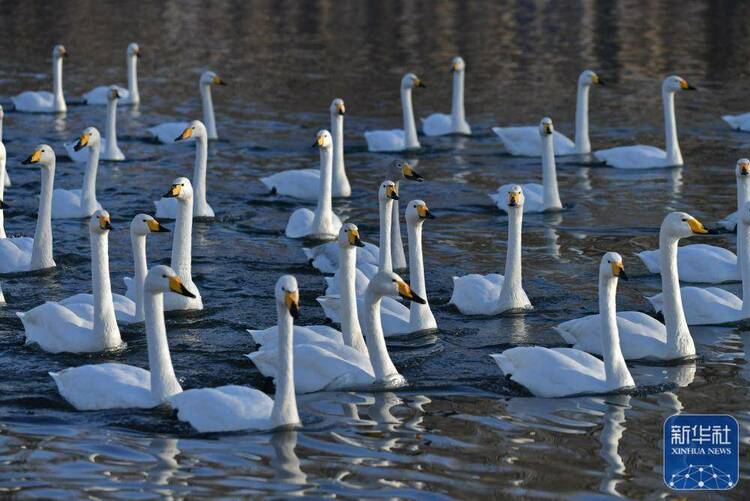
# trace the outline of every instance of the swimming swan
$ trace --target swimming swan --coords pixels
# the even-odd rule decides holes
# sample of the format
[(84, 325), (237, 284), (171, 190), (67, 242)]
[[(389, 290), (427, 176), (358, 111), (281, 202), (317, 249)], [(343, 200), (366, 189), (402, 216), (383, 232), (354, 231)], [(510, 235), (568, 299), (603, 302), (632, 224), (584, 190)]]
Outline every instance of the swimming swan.
[(54, 190), (52, 196), (52, 219), (77, 219), (90, 217), (95, 211), (103, 208), (96, 198), (96, 182), (101, 144), (100, 134), (95, 127), (86, 128), (73, 147), (75, 151), (87, 154), (88, 160), (81, 189), (68, 190), (59, 188)]
[[(558, 211), (562, 209), (559, 193), (556, 170), (555, 151), (553, 145), (554, 126), (550, 118), (546, 117), (539, 123), (538, 134), (541, 138), (542, 148), (542, 184), (528, 183), (521, 185), (524, 196), (523, 213), (538, 213), (552, 211)], [(489, 195), (499, 209), (506, 211), (509, 190), (515, 185), (507, 184), (500, 187), (496, 192)]]
[(439, 113), (435, 113), (422, 120), (422, 130), (425, 135), (430, 136), (438, 136), (450, 134), (458, 134), (471, 135), (471, 128), (465, 118), (464, 99), (465, 63), (461, 57), (454, 57), (451, 65), (452, 81), (452, 102), (450, 115)]
[(548, 348), (536, 346), (511, 348), (499, 354), (490, 355), (498, 365), (505, 376), (527, 388), (536, 397), (553, 398), (584, 394), (604, 394), (635, 388), (635, 383), (626, 365), (620, 346), (620, 340), (616, 318), (616, 303), (615, 299), (618, 277), (625, 279), (621, 255), (609, 251), (603, 256), (599, 269), (599, 313), (600, 350), (603, 354), (603, 361), (583, 351), (572, 348)]
[[(206, 176), (207, 172), (208, 138), (206, 128), (201, 121), (196, 120), (189, 123), (188, 126), (173, 141), (183, 141), (194, 137), (196, 147), (193, 174), (194, 189), (193, 198), (194, 202), (193, 213), (193, 218), (215, 218), (215, 213), (206, 200)], [(175, 219), (177, 214), (178, 206), (177, 200), (172, 197), (166, 197), (154, 202), (157, 218), (170, 219)]]
[(679, 76), (670, 76), (664, 79), (662, 86), (662, 97), (664, 113), (665, 129), (666, 152), (656, 147), (641, 145), (617, 147), (593, 152), (596, 159), (616, 168), (630, 169), (663, 168), (683, 165), (683, 160), (678, 142), (674, 103), (675, 92), (696, 89)]
[(533, 308), (522, 286), (521, 242), (524, 195), (521, 187), (515, 184), (508, 193), (507, 203), (508, 221), (508, 239), (505, 269), (505, 275), (493, 274), (486, 275), (472, 274), (460, 277), (453, 277), (454, 289), (449, 304), (454, 304), (463, 315), (495, 315), (508, 311), (526, 311)]
[(116, 104), (121, 104), (136, 105), (140, 103), (140, 98), (138, 89), (137, 66), (138, 59), (141, 57), (141, 52), (137, 43), (130, 43), (126, 50), (127, 89), (117, 85), (111, 86), (99, 86), (84, 94), (83, 98), (88, 105), (106, 105), (110, 103), (108, 97), (112, 86), (116, 89), (120, 97)]
[[(736, 170), (737, 204), (738, 210), (746, 200), (750, 200), (750, 176), (748, 175), (750, 172), (750, 159), (742, 158), (737, 161)], [(737, 211), (735, 211), (719, 222), (719, 225), (730, 231), (735, 231), (737, 224)]]
[[(101, 138), (101, 144), (100, 159), (110, 161), (124, 161), (125, 157), (118, 145), (116, 127), (117, 103), (121, 97), (115, 86), (112, 86), (107, 94), (108, 103), (106, 113), (105, 137)], [(65, 143), (64, 146), (69, 156), (74, 162), (81, 163), (85, 163), (90, 156), (86, 153), (75, 149), (75, 143)]]
[[(226, 82), (213, 72), (207, 71), (201, 75), (199, 82), (199, 89), (201, 96), (203, 112), (203, 122), (207, 130), (208, 139), (213, 140), (218, 139), (210, 85), (227, 85)], [(147, 132), (158, 141), (162, 143), (169, 144), (174, 143), (174, 139), (190, 125), (188, 122), (167, 122), (147, 129)]]
[(417, 137), (417, 132), (412, 105), (412, 89), (415, 87), (425, 87), (424, 83), (413, 73), (408, 73), (402, 78), (400, 88), (403, 117), (403, 129), (366, 131), (364, 134), (368, 145), (368, 150), (372, 152), (394, 152), (418, 149), (421, 147)]
[(58, 44), (53, 47), (52, 58), (53, 92), (41, 91), (25, 91), (11, 98), (16, 111), (22, 112), (39, 113), (56, 113), (65, 112), (67, 108), (63, 92), (63, 84), (62, 80), (63, 72), (63, 59), (69, 56), (64, 46)]

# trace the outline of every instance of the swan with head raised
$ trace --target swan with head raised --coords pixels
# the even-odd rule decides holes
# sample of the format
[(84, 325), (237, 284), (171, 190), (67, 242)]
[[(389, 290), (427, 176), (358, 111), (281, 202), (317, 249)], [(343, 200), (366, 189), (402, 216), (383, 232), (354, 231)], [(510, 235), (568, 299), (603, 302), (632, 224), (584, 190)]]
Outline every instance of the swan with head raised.
[[(744, 202), (750, 200), (750, 159), (742, 158), (737, 161), (735, 173), (736, 173), (737, 204), (738, 210)], [(719, 222), (719, 225), (730, 231), (735, 231), (737, 224), (737, 216), (738, 212), (734, 211)]]
[(53, 92), (41, 91), (25, 91), (11, 98), (16, 111), (34, 113), (56, 113), (65, 112), (67, 108), (63, 92), (63, 59), (68, 57), (68, 53), (63, 45), (58, 44), (53, 47), (52, 58)]
[(102, 209), (101, 204), (97, 201), (96, 192), (96, 181), (101, 148), (101, 139), (99, 131), (94, 127), (87, 127), (74, 145), (72, 149), (87, 155), (88, 160), (83, 179), (82, 188), (70, 190), (58, 188), (53, 191), (52, 198), (52, 219), (74, 219), (90, 217), (96, 210)]
[(83, 95), (84, 102), (89, 105), (105, 105), (109, 104), (109, 95), (113, 87), (116, 89), (120, 97), (116, 104), (121, 104), (136, 105), (140, 103), (140, 98), (138, 89), (137, 66), (138, 59), (141, 57), (141, 51), (137, 43), (130, 43), (126, 50), (127, 89), (118, 85), (102, 86), (98, 86)]
[(366, 131), (364, 134), (368, 145), (368, 150), (374, 152), (394, 152), (419, 149), (421, 146), (418, 140), (412, 104), (412, 89), (416, 87), (425, 87), (424, 83), (414, 73), (408, 73), (402, 78), (400, 89), (403, 118), (403, 129)]
[[(101, 138), (100, 159), (110, 161), (124, 161), (125, 157), (118, 144), (117, 139), (116, 125), (117, 103), (121, 98), (116, 86), (111, 86), (106, 96), (108, 101), (107, 105), (106, 114), (105, 136)], [(65, 143), (64, 146), (68, 155), (74, 162), (83, 163), (88, 160), (89, 155), (75, 148), (76, 143)]]
[(452, 102), (450, 115), (439, 113), (432, 114), (422, 120), (422, 131), (427, 136), (438, 136), (452, 134), (456, 134), (471, 135), (471, 128), (465, 118), (464, 97), (465, 63), (463, 58), (457, 56), (453, 58), (451, 65), (452, 80)]

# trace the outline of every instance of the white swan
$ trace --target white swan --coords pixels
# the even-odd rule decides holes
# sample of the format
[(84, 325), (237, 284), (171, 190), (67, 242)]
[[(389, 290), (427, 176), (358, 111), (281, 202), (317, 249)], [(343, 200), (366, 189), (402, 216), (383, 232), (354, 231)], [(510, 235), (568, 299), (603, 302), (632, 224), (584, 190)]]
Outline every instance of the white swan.
[(138, 59), (141, 57), (141, 52), (137, 43), (130, 43), (126, 50), (127, 89), (117, 85), (111, 86), (99, 86), (82, 95), (87, 105), (107, 105), (109, 102), (108, 96), (112, 87), (116, 89), (120, 97), (116, 104), (121, 104), (136, 105), (140, 103), (140, 98), (138, 89), (137, 66)]
[(452, 80), (452, 95), (451, 114), (434, 113), (422, 120), (422, 131), (427, 136), (438, 136), (450, 134), (458, 134), (471, 135), (471, 128), (465, 118), (464, 99), (465, 63), (461, 57), (456, 57), (452, 59), (451, 71), (453, 75)]
[[(750, 168), (750, 159), (742, 158), (737, 161), (735, 172), (736, 176), (737, 200), (737, 206), (739, 210), (743, 203), (750, 199)], [(735, 231), (737, 224), (737, 211), (735, 211), (719, 221), (719, 225), (730, 231)]]
[(552, 398), (583, 394), (603, 394), (635, 388), (635, 383), (626, 365), (620, 346), (615, 299), (618, 277), (623, 271), (622, 258), (618, 253), (610, 252), (603, 256), (599, 269), (599, 309), (600, 349), (603, 354), (603, 361), (583, 351), (571, 348), (518, 347), (509, 349), (499, 354), (490, 355), (495, 361), (506, 376), (525, 387), (537, 397)]
[[(399, 199), (396, 197), (391, 205), (392, 214), (391, 221), (391, 243), (390, 247), (393, 270), (405, 270), (407, 267), (406, 259), (404, 251), (400, 226), (400, 220)], [(411, 163), (399, 160), (395, 160), (390, 164), (388, 180), (390, 179), (395, 183), (396, 191), (399, 192), (400, 186), (400, 179), (404, 179), (419, 182), (425, 181), (423, 177), (413, 169)]]
[(41, 185), (39, 207), (35, 232), (33, 238), (24, 237), (0, 238), (0, 273), (15, 273), (46, 269), (56, 266), (53, 256), (53, 240), (51, 224), (51, 211), (56, 159), (54, 151), (49, 145), (43, 144), (38, 146), (30, 156), (22, 162), (24, 165), (37, 164), (41, 165)]
[(678, 141), (675, 115), (674, 98), (676, 91), (695, 90), (687, 81), (678, 76), (669, 76), (662, 82), (662, 98), (664, 114), (666, 151), (652, 146), (641, 145), (617, 147), (608, 149), (595, 151), (594, 155), (597, 160), (604, 162), (610, 167), (628, 169), (663, 168), (684, 165)]
[(274, 399), (253, 388), (232, 385), (215, 388), (205, 388), (188, 390), (170, 397), (170, 403), (177, 411), (178, 419), (188, 422), (199, 432), (222, 432), (252, 429), (257, 430), (265, 430), (298, 425), (300, 421), (298, 414), (295, 393), (295, 361), (293, 355), (293, 322), (299, 313), (299, 292), (296, 279), (288, 274), (278, 280), (275, 289), (278, 323), (278, 348), (276, 387)]
[[(524, 196), (523, 213), (537, 213), (562, 210), (562, 206), (559, 194), (556, 169), (555, 152), (552, 139), (554, 130), (551, 118), (544, 117), (538, 127), (538, 134), (541, 138), (542, 150), (542, 184), (529, 183), (521, 185)], [(515, 184), (507, 184), (500, 187), (496, 192), (489, 195), (499, 209), (507, 212), (508, 193)]]
[(729, 126), (736, 130), (745, 132), (750, 131), (750, 113), (745, 113), (738, 115), (723, 115), (722, 118)]
[[(117, 140), (116, 124), (117, 104), (120, 98), (118, 91), (113, 85), (107, 95), (108, 101), (106, 115), (105, 136), (101, 138), (101, 144), (99, 157), (103, 160), (112, 161), (121, 161), (125, 160), (125, 156), (119, 147)], [(65, 143), (64, 146), (68, 155), (74, 162), (81, 163), (86, 162), (89, 158), (88, 154), (75, 149), (75, 143)]]
[(90, 217), (95, 211), (103, 208), (96, 198), (96, 183), (101, 145), (101, 135), (95, 127), (86, 128), (73, 147), (75, 151), (82, 151), (89, 156), (83, 179), (82, 188), (70, 190), (58, 188), (53, 191), (52, 198), (52, 219), (76, 219)]
[[(558, 156), (587, 154), (591, 152), (591, 146), (589, 136), (589, 118), (588, 114), (589, 90), (592, 85), (605, 85), (596, 73), (590, 70), (584, 70), (578, 78), (575, 123), (575, 142), (557, 131), (553, 132), (554, 152)], [(543, 147), (534, 126), (519, 126), (517, 127), (492, 127), (493, 132), (501, 139), (507, 152), (515, 156), (541, 156), (543, 152)], [(526, 193), (528, 202), (528, 193)]]
[(162, 297), (164, 292), (190, 295), (173, 270), (166, 266), (160, 265), (152, 268), (147, 275), (144, 288), (145, 329), (148, 347), (148, 363), (150, 370), (119, 363), (107, 363), (68, 368), (58, 372), (50, 372), (61, 396), (79, 411), (121, 408), (152, 408), (167, 402), (170, 397), (182, 391), (173, 369), (165, 328)]
[(332, 138), (328, 130), (320, 130), (312, 147), (318, 146), (320, 151), (320, 174), (317, 207), (314, 212), (306, 208), (301, 208), (294, 211), (288, 221), (285, 232), (287, 238), (302, 238), (333, 239), (337, 236), (342, 224), (339, 218), (332, 210), (331, 188), (332, 176)]
[[(208, 137), (205, 126), (201, 121), (195, 120), (190, 123), (174, 141), (181, 141), (194, 138), (196, 147), (193, 174), (194, 191), (193, 196), (193, 218), (215, 218), (215, 213), (206, 200), (206, 182), (208, 147), (207, 141)], [(168, 197), (154, 202), (156, 209), (156, 218), (175, 219), (178, 211), (178, 204), (176, 198)]]
[[(741, 280), (737, 256), (729, 250), (721, 247), (705, 244), (692, 244), (678, 248), (677, 261), (680, 280), (684, 282), (699, 283), (721, 283)], [(651, 251), (644, 251), (636, 254), (641, 260), (651, 273), (660, 273), (660, 262), (658, 249)]]
[[(303, 169), (287, 170), (259, 179), (273, 194), (283, 195), (306, 200), (317, 200), (319, 191), (320, 177), (320, 168), (315, 169)], [(343, 124), (345, 112), (344, 101), (336, 97), (330, 105), (331, 131), (333, 138), (333, 156), (332, 189), (331, 193), (333, 197), (351, 197), (351, 187), (345, 171), (343, 149)]]
[[(203, 112), (203, 122), (207, 130), (207, 135), (208, 139), (213, 140), (218, 139), (210, 85), (226, 85), (226, 82), (213, 72), (207, 71), (201, 75), (199, 82), (199, 89), (201, 96)], [(187, 122), (167, 122), (147, 129), (148, 133), (159, 142), (167, 144), (172, 144), (177, 136), (191, 125)]]
[(524, 195), (520, 186), (516, 185), (509, 191), (507, 201), (508, 223), (508, 239), (505, 269), (505, 275), (493, 274), (486, 275), (472, 274), (460, 277), (453, 277), (454, 289), (449, 304), (455, 305), (462, 314), (469, 315), (494, 315), (509, 311), (526, 311), (533, 308), (522, 286), (521, 242)]
[(43, 350), (54, 353), (66, 352), (81, 353), (101, 352), (121, 348), (123, 344), (116, 320), (110, 283), (108, 252), (108, 235), (111, 228), (109, 213), (100, 210), (90, 217), (89, 226), (91, 249), (92, 285), (93, 296), (93, 315), (90, 311), (92, 304), (78, 302), (75, 296), (59, 302), (47, 302), (26, 312), (17, 312), (17, 316), (21, 319), (24, 327), (27, 344), (38, 344)]
[[(4, 111), (2, 106), (0, 104), (0, 149), (3, 155), (7, 154), (6, 153), (3, 143), (3, 127)], [(11, 187), (11, 182), (10, 177), (7, 171), (7, 166), (3, 163), (3, 168), (4, 179), (3, 183), (4, 187)], [(6, 160), (4, 156), (2, 162)]]
[(191, 296), (180, 295), (167, 292), (164, 296), (164, 307), (166, 311), (183, 310), (203, 310), (203, 305), (201, 295), (192, 278), (192, 260), (193, 190), (189, 179), (182, 177), (174, 179), (170, 190), (163, 196), (168, 197), (173, 197), (178, 201), (177, 212), (174, 227), (173, 240), (170, 266), (177, 274), (188, 289), (192, 292)]
[(412, 89), (415, 87), (425, 87), (422, 81), (413, 73), (407, 73), (401, 80), (400, 92), (401, 96), (403, 119), (403, 129), (365, 131), (364, 135), (368, 145), (368, 150), (372, 152), (395, 152), (409, 150), (419, 149), (421, 146), (418, 140), (412, 104)]
[[(692, 359), (696, 353), (694, 343), (687, 324), (681, 296), (679, 290), (679, 275), (677, 265), (677, 249), (680, 238), (709, 233), (699, 221), (686, 213), (674, 212), (667, 215), (662, 223), (659, 235), (661, 268), (666, 271), (661, 275), (662, 289), (667, 299), (664, 311), (665, 325), (644, 313), (632, 311), (618, 312), (617, 317), (618, 327), (622, 335), (621, 344), (624, 357), (628, 360), (645, 360), (666, 361)], [(568, 343), (572, 344), (574, 348), (595, 354), (601, 354), (600, 332), (600, 322), (597, 314), (561, 323), (556, 329)]]
[[(4, 190), (6, 186), (4, 181), (7, 175), (6, 167), (7, 155), (5, 147), (0, 138), (0, 202), (4, 197)], [(5, 239), (6, 235), (4, 227), (4, 210), (0, 209), (0, 239)]]
[(63, 59), (69, 56), (64, 46), (58, 44), (53, 47), (52, 58), (53, 92), (41, 91), (26, 91), (11, 98), (16, 111), (22, 112), (39, 113), (54, 113), (65, 112), (67, 108), (63, 92)]

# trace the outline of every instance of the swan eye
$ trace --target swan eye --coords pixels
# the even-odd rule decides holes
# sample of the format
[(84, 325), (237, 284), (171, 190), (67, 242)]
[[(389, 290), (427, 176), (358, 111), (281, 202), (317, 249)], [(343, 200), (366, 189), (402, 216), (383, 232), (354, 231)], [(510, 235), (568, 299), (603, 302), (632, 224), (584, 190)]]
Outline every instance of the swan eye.
[(184, 187), (184, 183), (181, 184), (179, 185)]
[(167, 275), (162, 275), (163, 278), (168, 278)]
[(685, 218), (682, 218), (683, 223), (684, 222), (685, 222), (689, 221)]

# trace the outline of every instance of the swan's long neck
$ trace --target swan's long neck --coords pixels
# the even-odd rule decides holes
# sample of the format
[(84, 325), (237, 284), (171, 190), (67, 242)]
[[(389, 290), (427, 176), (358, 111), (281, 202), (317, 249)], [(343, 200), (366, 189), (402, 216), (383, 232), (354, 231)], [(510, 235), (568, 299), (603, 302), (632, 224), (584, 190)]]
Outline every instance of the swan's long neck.
[(107, 152), (108, 152), (111, 158), (113, 154), (118, 148), (117, 141), (116, 119), (117, 117), (117, 100), (109, 100), (107, 104), (107, 120), (105, 130)]
[[(6, 154), (4, 146), (0, 137), (0, 200), (3, 200), (4, 196), (4, 187), (6, 172)], [(6, 238), (6, 235), (4, 227), (4, 211), (0, 209), (0, 238)], [(0, 124), (3, 122), (0, 118)]]
[[(743, 208), (750, 199), (750, 175), (737, 175), (737, 223), (736, 227), (737, 235), (737, 248), (738, 264), (743, 282), (743, 286), (745, 281), (744, 277), (746, 264), (742, 258), (745, 252), (744, 248), (746, 244), (745, 238), (741, 236), (742, 227), (744, 226), (741, 221), (743, 212)], [(744, 298), (750, 296), (746, 296), (743, 288), (743, 312), (745, 307)], [(750, 303), (747, 307), (750, 308)]]
[(108, 252), (108, 232), (103, 233), (91, 233), (91, 254), (93, 301), (94, 310), (93, 327), (94, 334), (100, 336), (104, 347), (110, 349), (120, 346), (122, 342), (116, 320), (111, 289)]
[(392, 220), (391, 206), (393, 200), (388, 199), (384, 200), (379, 200), (379, 221), (380, 225), (379, 232), (379, 270), (392, 272), (391, 245), (391, 218)]
[(666, 150), (668, 165), (682, 165), (683, 161), (677, 135), (676, 120), (674, 102), (674, 91), (663, 90), (662, 94), (664, 114)]
[(53, 159), (50, 164), (41, 168), (41, 185), (40, 200), (37, 221), (34, 237), (31, 260), (31, 270), (50, 268), (55, 266), (53, 255), (53, 240), (51, 224), (51, 209), (55, 170), (55, 162)]
[(423, 224), (421, 220), (411, 225), (407, 220), (407, 226), (409, 253), (409, 274), (410, 286), (415, 293), (426, 301), (425, 304), (411, 302), (410, 307), (410, 317), (409, 322), (411, 327), (418, 330), (430, 329), (436, 327), (436, 323), (428, 302), (425, 281), (422, 245), (422, 236)]
[(685, 318), (680, 289), (677, 262), (678, 239), (660, 234), (660, 252), (659, 256), (662, 281), (663, 302), (663, 311), (666, 329), (666, 342), (669, 350), (679, 358), (695, 355), (695, 347)]
[(607, 388), (611, 390), (626, 387), (635, 386), (622, 354), (616, 317), (616, 296), (617, 278), (599, 275), (599, 301), (602, 341), (602, 348)]
[(416, 149), (420, 148), (420, 144), (418, 140), (412, 104), (412, 95), (411, 88), (401, 88), (401, 95), (403, 118), (403, 125), (405, 136), (405, 149)]
[(130, 104), (138, 104), (140, 100), (138, 85), (137, 70), (137, 63), (138, 59), (135, 54), (131, 55), (128, 55), (126, 60), (127, 68), (127, 74), (129, 97)]
[(553, 134), (544, 134), (543, 141), (542, 157), (543, 177), (543, 190), (544, 208), (545, 210), (562, 208), (559, 192), (556, 170), (556, 165), (553, 142)]
[(323, 235), (332, 233), (332, 200), (331, 196), (332, 178), (332, 148), (320, 148), (320, 181), (317, 205), (312, 225), (312, 235)]
[(185, 284), (192, 284), (191, 269), (191, 265), (192, 255), (191, 255), (193, 212), (193, 197), (188, 200), (177, 200), (177, 211), (175, 223), (171, 259), (171, 266)]
[(145, 327), (147, 338), (149, 366), (151, 382), (151, 392), (153, 397), (162, 403), (172, 396), (183, 391), (176, 377), (172, 363), (169, 348), (164, 320), (163, 293), (148, 293), (144, 294)]
[(368, 286), (364, 296), (365, 316), (365, 332), (371, 360), (376, 382), (383, 382), (388, 380), (399, 374), (389, 355), (385, 342), (380, 315), (381, 303), (382, 297), (376, 293)]
[(66, 105), (63, 92), (63, 57), (53, 57), (53, 66), (52, 70), (53, 74), (53, 106), (54, 110), (59, 112), (66, 111)]
[(737, 236), (738, 258), (740, 264), (740, 268), (742, 284), (742, 310), (743, 316), (750, 316), (750, 227), (742, 222), (742, 215), (747, 213), (747, 211), (750, 207), (746, 202), (739, 208), (737, 227)]
[[(403, 247), (402, 237), (400, 227), (400, 217), (399, 200), (391, 200), (391, 220), (390, 224), (391, 230), (391, 235), (390, 256), (393, 269), (400, 270), (405, 269), (407, 265)], [(399, 190), (399, 181), (395, 181), (397, 194)]]
[(217, 139), (218, 137), (216, 127), (210, 84), (204, 84), (202, 83), (199, 85), (202, 102), (203, 114), (203, 121), (207, 131), (208, 139)]
[(131, 244), (134, 261), (134, 274), (133, 285), (135, 289), (135, 321), (140, 322), (144, 320), (143, 289), (147, 270), (146, 247), (146, 236), (136, 234), (131, 231)]
[(333, 193), (337, 196), (347, 197), (351, 195), (351, 187), (345, 171), (344, 156), (344, 138), (343, 134), (344, 116), (334, 112), (331, 118), (331, 131), (333, 138), (333, 168), (332, 181)]
[(750, 200), (750, 174), (748, 175), (738, 175), (736, 183), (737, 189), (737, 209), (739, 212), (742, 208), (744, 203)]
[(341, 330), (344, 343), (368, 356), (368, 350), (362, 334), (358, 316), (355, 282), (356, 264), (356, 248), (348, 246), (340, 248), (339, 263), (339, 282), (341, 313)]
[(464, 91), (465, 71), (455, 71), (453, 74), (452, 96), (451, 115), (451, 126), (453, 131), (459, 131), (465, 120)]
[(81, 207), (86, 216), (93, 214), (97, 208), (96, 189), (96, 182), (101, 146), (100, 142), (96, 142), (89, 147), (89, 153), (86, 170), (85, 170), (81, 192)]
[(575, 144), (576, 153), (581, 154), (587, 154), (591, 152), (591, 147), (589, 135), (589, 94), (590, 86), (585, 84), (579, 83), (577, 92), (576, 115)]
[(522, 286), (522, 217), (523, 212), (521, 208), (512, 208), (509, 213), (507, 251), (504, 276), (504, 281), (499, 298), (499, 302), (503, 305), (510, 304), (517, 304), (520, 295), (526, 296)]
[(283, 305), (277, 305), (279, 342), (278, 347), (278, 357), (275, 398), (271, 416), (272, 425), (276, 427), (299, 423), (300, 421), (298, 414), (295, 393), (293, 365), (293, 319), (289, 313)]
[(196, 147), (193, 176), (192, 180), (194, 193), (193, 194), (194, 212), (200, 215), (206, 213), (208, 209), (206, 197), (206, 183), (207, 165), (208, 145), (206, 136), (200, 135), (195, 142)]

